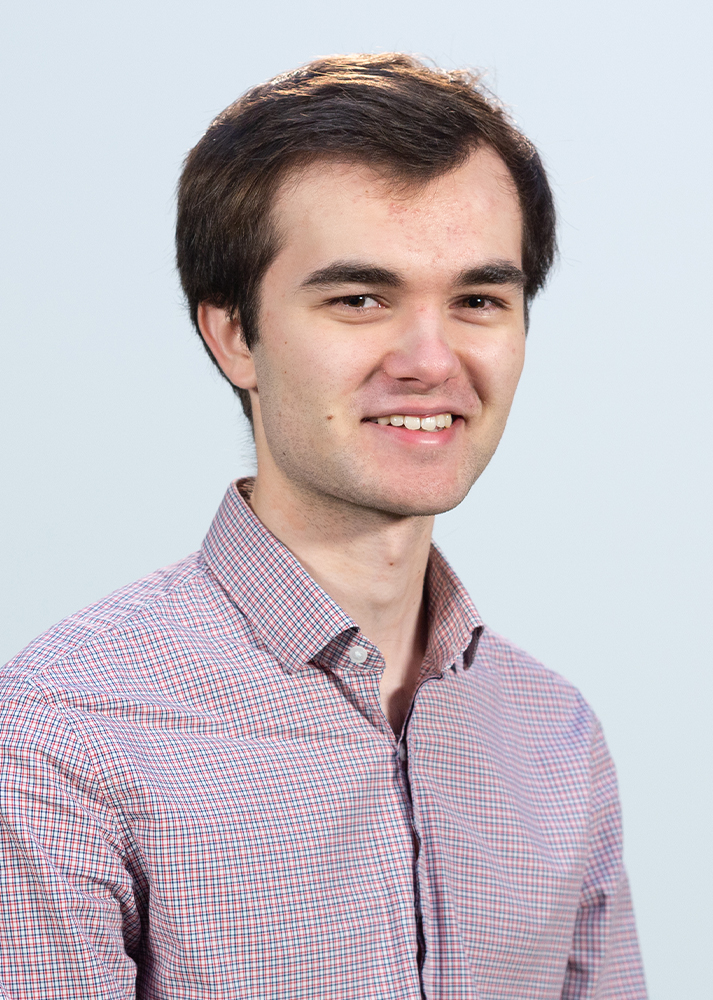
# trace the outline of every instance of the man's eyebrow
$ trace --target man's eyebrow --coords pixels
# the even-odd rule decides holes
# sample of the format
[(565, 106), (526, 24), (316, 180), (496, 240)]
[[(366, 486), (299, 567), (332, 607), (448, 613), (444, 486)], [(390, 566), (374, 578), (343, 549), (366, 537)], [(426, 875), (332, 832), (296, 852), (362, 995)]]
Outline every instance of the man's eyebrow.
[(455, 283), (458, 287), (486, 284), (491, 285), (514, 285), (519, 288), (524, 288), (526, 281), (526, 275), (520, 268), (508, 261), (494, 261), (463, 270), (458, 276)]
[[(301, 282), (300, 287), (304, 288), (317, 287), (327, 287), (345, 284), (358, 284), (396, 288), (404, 286), (407, 280), (401, 272), (367, 263), (346, 261), (333, 263), (312, 272)], [(526, 276), (520, 268), (508, 261), (491, 261), (461, 271), (454, 282), (457, 287), (464, 287), (483, 284), (494, 285), (513, 285), (522, 289), (526, 282)]]
[(302, 281), (300, 287), (304, 288), (315, 287), (327, 287), (344, 284), (375, 285), (394, 288), (404, 286), (405, 278), (400, 272), (366, 263), (356, 262), (336, 262), (312, 272)]

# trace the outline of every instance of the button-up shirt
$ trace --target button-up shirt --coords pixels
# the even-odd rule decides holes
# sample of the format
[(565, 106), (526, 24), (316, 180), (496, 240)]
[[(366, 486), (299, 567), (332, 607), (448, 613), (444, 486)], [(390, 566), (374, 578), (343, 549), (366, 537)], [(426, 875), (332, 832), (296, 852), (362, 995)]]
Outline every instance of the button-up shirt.
[(0, 705), (0, 996), (8, 998), (159, 998), (169, 1000), (551, 1000), (643, 998), (645, 994), (621, 850), (619, 807), (614, 772), (595, 716), (574, 687), (483, 626), (466, 591), (435, 546), (427, 570), (428, 645), (419, 684), (403, 733), (396, 737), (380, 707), (379, 680), (385, 664), (380, 652), (256, 517), (234, 484), (229, 490), (200, 552), (113, 595), (53, 628), (4, 668)]

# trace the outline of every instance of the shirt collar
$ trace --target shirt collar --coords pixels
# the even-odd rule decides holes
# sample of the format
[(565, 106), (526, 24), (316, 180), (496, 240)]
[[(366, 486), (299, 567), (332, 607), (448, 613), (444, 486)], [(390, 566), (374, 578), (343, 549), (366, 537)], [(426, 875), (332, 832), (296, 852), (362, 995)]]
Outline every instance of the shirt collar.
[[(248, 619), (268, 649), (286, 670), (292, 671), (305, 667), (326, 645), (343, 633), (359, 634), (359, 627), (310, 576), (292, 553), (259, 520), (240, 492), (250, 488), (250, 480), (240, 480), (229, 487), (202, 546), (203, 558), (225, 591)], [(435, 544), (431, 551), (427, 573), (429, 636), (427, 656), (435, 666), (470, 666), (483, 625), (471, 599)]]
[(432, 543), (426, 578), (426, 585), (428, 596), (428, 639), (427, 656), (438, 672), (452, 665), (468, 669), (471, 665), (484, 625), (468, 593), (436, 544)]

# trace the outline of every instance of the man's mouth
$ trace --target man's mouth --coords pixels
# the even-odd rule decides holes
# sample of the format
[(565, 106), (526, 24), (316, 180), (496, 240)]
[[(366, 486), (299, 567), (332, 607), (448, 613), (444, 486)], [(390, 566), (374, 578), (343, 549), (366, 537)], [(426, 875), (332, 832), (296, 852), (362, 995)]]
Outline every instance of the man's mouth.
[(437, 432), (449, 428), (453, 421), (453, 415), (449, 413), (440, 413), (423, 416), (397, 414), (375, 418), (370, 418), (369, 422), (397, 427), (404, 427), (408, 430), (420, 430), (428, 432)]

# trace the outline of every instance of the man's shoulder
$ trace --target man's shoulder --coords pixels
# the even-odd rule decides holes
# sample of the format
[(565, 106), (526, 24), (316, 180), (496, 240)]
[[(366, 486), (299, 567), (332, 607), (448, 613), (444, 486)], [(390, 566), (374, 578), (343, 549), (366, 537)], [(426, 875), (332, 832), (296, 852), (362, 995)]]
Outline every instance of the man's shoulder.
[(40, 673), (74, 657), (91, 654), (93, 645), (110, 640), (117, 642), (132, 635), (138, 642), (141, 632), (155, 632), (172, 623), (178, 624), (200, 613), (200, 605), (208, 602), (210, 591), (215, 588), (207, 576), (201, 553), (194, 553), (177, 563), (157, 570), (145, 577), (124, 586), (57, 623), (40, 635), (2, 667), (1, 673), (6, 683), (11, 679)]
[(534, 718), (539, 715), (559, 716), (563, 719), (575, 716), (587, 716), (593, 722), (592, 709), (574, 684), (507, 639), (486, 626), (480, 638), (473, 664), (481, 678), (485, 678), (498, 692), (500, 697), (513, 705), (524, 709), (529, 716)]

